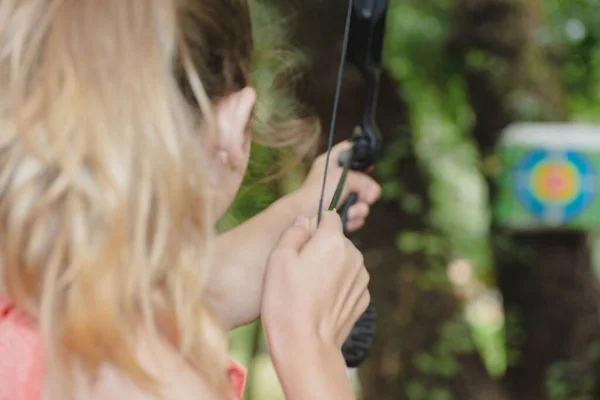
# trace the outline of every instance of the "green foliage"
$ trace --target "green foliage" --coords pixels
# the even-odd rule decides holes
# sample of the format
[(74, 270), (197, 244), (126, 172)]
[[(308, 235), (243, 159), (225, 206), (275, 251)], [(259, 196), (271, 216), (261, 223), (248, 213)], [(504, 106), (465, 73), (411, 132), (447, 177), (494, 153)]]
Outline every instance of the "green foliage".
[(587, 353), (587, 360), (578, 362), (568, 361), (558, 361), (552, 364), (546, 372), (545, 383), (544, 389), (549, 399), (554, 400), (589, 400), (596, 399), (595, 394), (595, 388), (597, 377), (594, 370), (594, 365), (597, 365), (600, 360), (600, 342), (595, 341), (589, 347)]
[(506, 370), (507, 362), (506, 358), (505, 337), (505, 331), (504, 327), (498, 328), (489, 324), (482, 323), (476, 324), (474, 323), (472, 327), (472, 334), (473, 340), (482, 357), (486, 367), (492, 377), (501, 377)]
[(588, 349), (588, 355), (587, 353), (588, 358), (592, 363), (596, 364), (600, 363), (600, 341), (595, 341), (590, 344), (590, 345)]
[(545, 384), (545, 392), (549, 399), (554, 400), (594, 400), (594, 387), (596, 378), (591, 370), (586, 370), (584, 365), (571, 362), (559, 361), (552, 364), (547, 370)]
[(398, 235), (397, 242), (398, 247), (403, 253), (410, 254), (426, 250), (428, 246), (428, 243), (435, 243), (435, 239), (426, 233), (418, 231), (403, 231)]
[(427, 390), (424, 385), (417, 381), (409, 381), (406, 386), (406, 392), (407, 400), (425, 400), (427, 397)]
[(255, 144), (253, 144), (251, 154), (248, 170), (238, 194), (231, 207), (219, 223), (218, 230), (223, 231), (231, 228), (241, 223), (266, 208), (279, 197), (277, 182), (272, 180), (266, 181), (267, 178), (278, 172), (281, 164), (278, 161), (278, 156), (274, 151)]
[(406, 392), (406, 400), (455, 400), (455, 398), (450, 390), (442, 387), (431, 387), (423, 384), (417, 381), (412, 381), (407, 384), (405, 392)]
[(407, 191), (403, 182), (398, 179), (399, 163), (410, 155), (410, 137), (408, 132), (402, 130), (398, 135), (396, 139), (387, 143), (384, 149), (383, 154), (378, 160), (375, 166), (374, 175), (382, 187), (382, 200), (387, 201), (398, 200), (400, 201)]
[[(430, 351), (420, 353), (416, 355), (413, 361), (414, 365), (422, 374), (444, 378), (451, 378), (457, 375), (460, 370), (460, 362), (458, 357), (462, 354), (468, 353), (474, 351), (474, 345), (471, 339), (468, 323), (458, 313), (454, 318), (449, 320), (444, 323), (439, 331), (439, 338)], [(410, 385), (408, 385), (406, 390), (410, 390)]]
[[(399, 92), (409, 106), (413, 144), (430, 180), (429, 190), (433, 204), (429, 219), (450, 245), (451, 258), (468, 258), (475, 267), (476, 276), (485, 283), (494, 284), (489, 241), (490, 216), (487, 207), (487, 190), (482, 173), (492, 175), (496, 168), (492, 156), (480, 164), (480, 156), (473, 146), (469, 134), (474, 120), (465, 85), (456, 65), (448, 59), (445, 46), (452, 31), (455, 3), (448, 0), (417, 1), (391, 0), (384, 56), (385, 67), (401, 82)], [(600, 31), (599, 0), (543, 0), (542, 4), (546, 26), (534, 33), (537, 44), (560, 68), (564, 99), (571, 120), (595, 123), (600, 123)], [(473, 326), (473, 335), (491, 373), (497, 375), (504, 371), (506, 363), (517, 363), (521, 356), (518, 350), (524, 334), (518, 315), (513, 309), (506, 314), (507, 330), (479, 325)], [(385, 179), (394, 166), (393, 155), (407, 152), (405, 145), (387, 153), (391, 161), (381, 168), (385, 198), (396, 198), (407, 212), (422, 212), (421, 202), (411, 196), (401, 182)], [(548, 108), (534, 94), (526, 91), (512, 91), (505, 106), (521, 119), (532, 120), (548, 118)], [(467, 54), (467, 64), (475, 70), (483, 71), (507, 91), (509, 82), (498, 79), (506, 75), (508, 67), (502, 59), (492, 54), (474, 49)], [(398, 234), (397, 246), (406, 253), (426, 251), (433, 241), (427, 233), (407, 231)], [(531, 47), (525, 54), (529, 76), (543, 75), (535, 61), (539, 56)], [(423, 355), (418, 364), (427, 369), (427, 355)], [(506, 331), (509, 335), (507, 353), (503, 355)], [(417, 399), (419, 391), (416, 385), (411, 392)], [(597, 273), (600, 278), (600, 262), (595, 262)], [(560, 393), (560, 384), (555, 384), (552, 389)], [(503, 251), (514, 251), (510, 243)], [(423, 287), (431, 287), (429, 279), (420, 279), (428, 283)]]
[(505, 316), (506, 341), (507, 349), (507, 361), (509, 366), (517, 365), (521, 358), (520, 349), (525, 340), (525, 332), (523, 328), (521, 316), (519, 310), (513, 309), (505, 309)]
[(432, 375), (436, 375), (448, 378), (455, 376), (459, 371), (460, 365), (456, 359), (446, 354), (435, 357), (428, 353), (420, 353), (415, 360), (415, 364), (419, 371), (425, 374)]
[[(445, 51), (446, 42), (452, 28), (453, 2), (445, 0), (424, 1), (391, 1), (384, 55), (385, 66), (401, 83), (400, 93), (410, 107), (412, 137), (420, 159), (430, 178), (430, 193), (433, 203), (430, 219), (450, 243), (452, 254), (458, 257), (469, 257), (482, 272), (489, 272), (489, 253), (486, 236), (489, 225), (489, 217), (486, 209), (485, 187), (478, 171), (478, 155), (468, 136), (473, 118), (462, 78), (455, 65), (449, 62), (438, 62)], [(384, 179), (384, 194), (402, 197), (401, 206), (408, 212), (422, 212), (421, 202), (405, 192), (400, 183), (389, 183)], [(407, 145), (398, 145), (387, 154), (405, 154)], [(410, 243), (412, 238), (402, 238), (399, 244), (415, 248), (420, 247)], [(483, 64), (483, 55), (479, 55), (479, 62)]]
[(229, 339), (230, 343), (229, 352), (230, 355), (244, 365), (250, 365), (252, 360), (250, 359), (253, 349), (253, 336), (257, 322), (253, 323), (236, 329), (229, 334)]
[(429, 396), (429, 400), (454, 400), (454, 397), (452, 393), (449, 389), (434, 387), (430, 392)]
[(562, 80), (568, 94), (566, 98), (570, 114), (574, 120), (586, 121), (595, 123), (600, 122), (600, 115), (597, 108), (600, 103), (600, 71), (600, 28), (597, 11), (599, 4), (597, 0), (545, 0), (543, 4), (548, 22), (547, 27), (540, 36), (548, 48), (554, 48), (562, 63)]
[(441, 330), (441, 337), (440, 348), (456, 354), (465, 354), (470, 352), (475, 348), (470, 335), (470, 328), (467, 321), (460, 315), (456, 315), (454, 319), (446, 321)]

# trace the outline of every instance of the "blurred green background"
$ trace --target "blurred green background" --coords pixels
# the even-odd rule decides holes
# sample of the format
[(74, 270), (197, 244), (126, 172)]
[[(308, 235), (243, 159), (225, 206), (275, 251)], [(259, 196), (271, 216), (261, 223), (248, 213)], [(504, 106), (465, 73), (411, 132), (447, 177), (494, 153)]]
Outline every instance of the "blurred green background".
[[(511, 122), (528, 121), (600, 122), (600, 0), (390, 0), (384, 56), (384, 73), (378, 118), (384, 134), (384, 154), (377, 164), (375, 175), (384, 187), (384, 196), (362, 233), (365, 256), (372, 273), (372, 294), (379, 311), (378, 337), (373, 352), (356, 377), (357, 388), (365, 399), (450, 400), (551, 399), (600, 400), (600, 326), (598, 310), (597, 278), (600, 274), (600, 241), (594, 232), (508, 232), (492, 222), (491, 210), (495, 200), (495, 179), (499, 166), (496, 148), (502, 130)], [(306, 89), (292, 93), (315, 110), (327, 128), (346, 3), (339, 1), (264, 0), (251, 2), (256, 23), (257, 59), (256, 84), (267, 103), (274, 107), (279, 94), (273, 86), (272, 71), (284, 61), (271, 53), (278, 46), (294, 45), (308, 71), (301, 80)], [(285, 165), (287, 155), (255, 145), (249, 175), (231, 212), (221, 221), (224, 230), (257, 213), (300, 182), (305, 169), (300, 165), (283, 179), (263, 180)], [(258, 323), (231, 333), (231, 354), (250, 368), (247, 399), (283, 399)], [(348, 137), (360, 102), (355, 75), (347, 71), (345, 96), (340, 109), (338, 138)]]

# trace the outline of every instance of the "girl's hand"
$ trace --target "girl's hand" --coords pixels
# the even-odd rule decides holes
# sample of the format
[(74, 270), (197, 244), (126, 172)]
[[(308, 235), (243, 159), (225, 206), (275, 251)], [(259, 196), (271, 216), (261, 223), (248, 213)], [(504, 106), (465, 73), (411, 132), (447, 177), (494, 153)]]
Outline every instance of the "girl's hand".
[(337, 351), (341, 351), (341, 346), (349, 334), (353, 325), (366, 309), (370, 300), (368, 289), (369, 275), (365, 267), (362, 254), (344, 235), (340, 218), (335, 212), (324, 212), (319, 226), (311, 233), (311, 222), (306, 218), (299, 218), (294, 225), (285, 231), (273, 251), (267, 264), (261, 309), (261, 315), (271, 350), (284, 347), (305, 345), (309, 342)]
[[(348, 175), (341, 199), (342, 204), (350, 193), (357, 193), (359, 200), (349, 209), (346, 229), (351, 232), (361, 229), (369, 213), (370, 207), (381, 197), (381, 187), (375, 180), (365, 173), (351, 170)], [(326, 154), (322, 154), (316, 158), (302, 186), (294, 195), (294, 199), (301, 204), (301, 214), (313, 216), (317, 214), (318, 202), (321, 192), (326, 160)], [(342, 168), (339, 164), (340, 153), (351, 149), (352, 143), (345, 141), (334, 146), (331, 152), (326, 185), (324, 207), (328, 207), (340, 178), (342, 174)]]

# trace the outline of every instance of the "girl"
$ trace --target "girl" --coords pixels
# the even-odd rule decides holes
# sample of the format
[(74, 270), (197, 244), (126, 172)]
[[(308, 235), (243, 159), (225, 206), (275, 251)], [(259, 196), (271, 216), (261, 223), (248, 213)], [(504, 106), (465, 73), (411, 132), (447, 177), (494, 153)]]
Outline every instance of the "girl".
[[(303, 215), (314, 215), (316, 210), (301, 205), (315, 202), (322, 161), (317, 161), (303, 189), (281, 200), (250, 222), (217, 238), (213, 226), (234, 198), (249, 160), (248, 126), (257, 94), (249, 85), (252, 44), (248, 0), (1, 0), (0, 5), (0, 253), (2, 279), (6, 292), (0, 299), (0, 399), (215, 399), (241, 396), (228, 364), (225, 330), (262, 316), (273, 360), (288, 399), (353, 398), (339, 349), (353, 324), (369, 303), (368, 278), (360, 253), (343, 235), (340, 219), (328, 212), (317, 229)], [(380, 188), (365, 175), (352, 174), (347, 189), (359, 192), (362, 202), (352, 210), (354, 228), (359, 228)], [(334, 169), (330, 181), (335, 181), (340, 169)]]

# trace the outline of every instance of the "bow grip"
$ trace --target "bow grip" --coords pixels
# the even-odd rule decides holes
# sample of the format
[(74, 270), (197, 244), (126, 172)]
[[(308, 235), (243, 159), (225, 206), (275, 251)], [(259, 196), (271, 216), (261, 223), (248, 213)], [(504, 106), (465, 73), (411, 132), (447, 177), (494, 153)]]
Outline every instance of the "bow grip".
[[(352, 329), (349, 336), (344, 343), (342, 347), (342, 352), (347, 368), (356, 368), (366, 359), (373, 343), (375, 333), (376, 321), (376, 310), (372, 303), (371, 303), (355, 324)], [(348, 210), (357, 201), (358, 197), (356, 193), (351, 193), (345, 203), (339, 210), (343, 225), (346, 226)]]
[[(365, 360), (368, 355), (373, 343), (375, 333), (376, 321), (376, 310), (372, 303), (371, 303), (355, 324), (352, 329), (349, 336), (344, 343), (342, 347), (342, 352), (347, 368), (356, 368)], [(356, 203), (359, 197), (356, 193), (351, 193), (345, 203), (338, 209), (344, 228), (347, 222), (349, 208)], [(353, 243), (357, 244), (353, 239)]]

